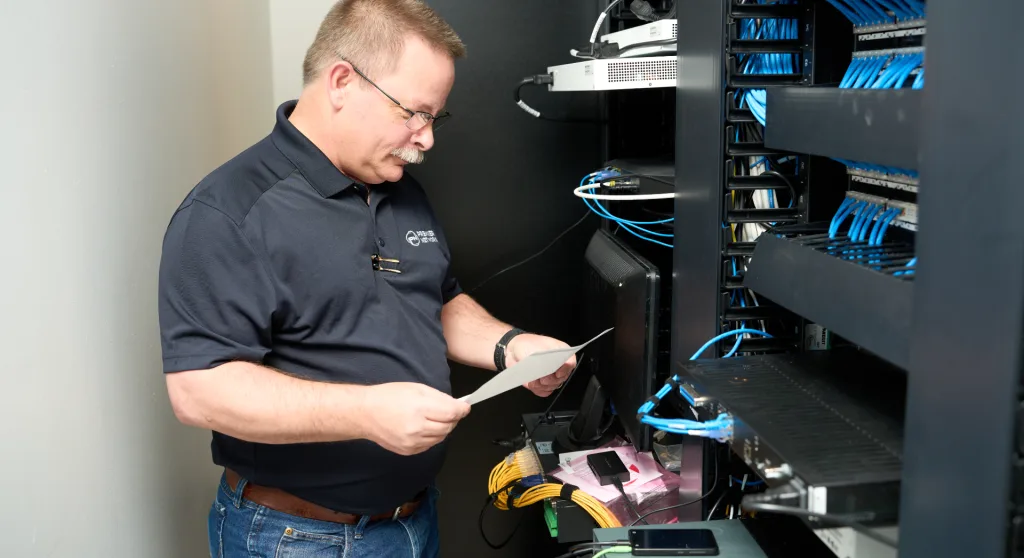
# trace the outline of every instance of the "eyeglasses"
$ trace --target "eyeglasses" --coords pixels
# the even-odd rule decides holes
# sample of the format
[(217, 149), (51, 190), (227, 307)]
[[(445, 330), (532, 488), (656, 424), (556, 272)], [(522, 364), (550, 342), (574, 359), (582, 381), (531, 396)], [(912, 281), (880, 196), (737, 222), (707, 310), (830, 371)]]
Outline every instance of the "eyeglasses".
[(368, 82), (396, 105), (409, 114), (409, 118), (405, 121), (405, 126), (412, 131), (418, 131), (432, 123), (435, 132), (443, 126), (452, 115), (446, 110), (436, 116), (424, 111), (415, 111), (406, 107), (397, 100), (382, 89), (357, 68), (352, 64), (353, 69), (360, 77)]

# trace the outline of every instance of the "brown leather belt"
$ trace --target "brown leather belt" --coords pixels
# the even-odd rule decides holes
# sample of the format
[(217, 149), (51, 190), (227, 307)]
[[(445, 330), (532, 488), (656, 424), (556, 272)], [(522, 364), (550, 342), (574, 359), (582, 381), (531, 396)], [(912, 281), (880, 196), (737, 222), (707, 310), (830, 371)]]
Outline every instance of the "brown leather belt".
[[(279, 489), (246, 483), (242, 496), (249, 501), (273, 510), (295, 516), (322, 521), (353, 525), (357, 524), (361, 520), (361, 515), (339, 512), (302, 499)], [(425, 491), (419, 494), (414, 500), (401, 505), (391, 512), (379, 514), (371, 516), (370, 521), (393, 520), (410, 516), (419, 506)], [(225, 469), (225, 479), (233, 491), (237, 488), (240, 476), (230, 469)]]

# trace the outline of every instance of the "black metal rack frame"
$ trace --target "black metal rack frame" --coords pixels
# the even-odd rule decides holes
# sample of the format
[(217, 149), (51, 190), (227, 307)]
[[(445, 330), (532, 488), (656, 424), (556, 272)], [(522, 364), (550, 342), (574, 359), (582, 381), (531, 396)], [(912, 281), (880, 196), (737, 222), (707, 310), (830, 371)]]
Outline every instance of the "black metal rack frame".
[[(920, 260), (913, 288), (906, 363), (908, 380), (900, 511), (900, 557), (929, 558), (1024, 556), (1024, 492), (1011, 490), (1024, 475), (1024, 444), (1015, 444), (1022, 410), (1020, 373), (1024, 360), (1024, 223), (1019, 215), (1024, 193), (1014, 179), (1021, 142), (1016, 124), (1024, 121), (1024, 107), (1010, 98), (1021, 81), (1021, 51), (1013, 45), (1024, 4), (1015, 0), (928, 0), (927, 85), (919, 105), (920, 216), (914, 249)], [(783, 8), (789, 17), (803, 13), (802, 38), (812, 40), (812, 53), (803, 53), (813, 72), (810, 84), (838, 82), (838, 76), (814, 76), (822, 55), (840, 59), (842, 52), (813, 42), (832, 33), (813, 33), (826, 2), (806, 0), (797, 7), (735, 6), (728, 0), (691, 0), (679, 3), (679, 84), (677, 88), (676, 143), (677, 185), (673, 301), (673, 372), (705, 341), (718, 333), (723, 321), (722, 293), (738, 279), (722, 273), (724, 257), (752, 254), (753, 242), (731, 243), (722, 236), (723, 203), (728, 188), (751, 187), (743, 181), (727, 180), (727, 126), (748, 116), (728, 106), (727, 87), (749, 86), (748, 78), (731, 75), (729, 21), (734, 16), (778, 17)], [(804, 191), (798, 223), (827, 220), (838, 204), (835, 186), (818, 191), (817, 184), (831, 182), (802, 175)], [(698, 471), (683, 471), (683, 486), (693, 493), (707, 487)], [(820, 143), (813, 146), (806, 143), (786, 147), (837, 156)], [(773, 86), (796, 82), (795, 75), (772, 78)], [(862, 137), (854, 148), (871, 149), (871, 137)], [(904, 162), (915, 155), (905, 150), (893, 156)], [(754, 50), (766, 45), (746, 43), (734, 46)], [(688, 445), (686, 458), (703, 448)], [(785, 91), (771, 91), (771, 104)], [(819, 171), (813, 160), (806, 172)], [(760, 146), (731, 146), (741, 150)]]

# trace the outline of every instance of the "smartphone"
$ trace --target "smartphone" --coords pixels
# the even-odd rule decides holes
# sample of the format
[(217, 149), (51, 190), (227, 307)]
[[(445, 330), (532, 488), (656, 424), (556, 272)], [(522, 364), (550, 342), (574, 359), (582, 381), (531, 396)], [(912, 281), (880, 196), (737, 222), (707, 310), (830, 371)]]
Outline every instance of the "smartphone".
[(655, 529), (630, 529), (629, 534), (629, 540), (633, 556), (715, 556), (720, 555), (717, 542), (711, 530), (704, 529), (653, 528)]

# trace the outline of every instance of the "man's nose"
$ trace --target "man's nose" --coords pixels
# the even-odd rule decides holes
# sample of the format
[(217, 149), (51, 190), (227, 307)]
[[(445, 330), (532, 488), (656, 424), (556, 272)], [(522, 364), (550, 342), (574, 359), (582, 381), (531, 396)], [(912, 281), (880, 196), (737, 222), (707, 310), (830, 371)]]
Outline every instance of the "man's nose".
[(428, 124), (416, 132), (413, 137), (413, 142), (417, 148), (423, 151), (427, 151), (433, 146), (434, 142), (433, 128), (432, 124)]

